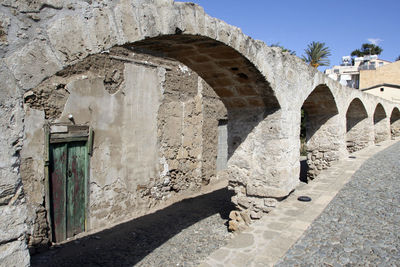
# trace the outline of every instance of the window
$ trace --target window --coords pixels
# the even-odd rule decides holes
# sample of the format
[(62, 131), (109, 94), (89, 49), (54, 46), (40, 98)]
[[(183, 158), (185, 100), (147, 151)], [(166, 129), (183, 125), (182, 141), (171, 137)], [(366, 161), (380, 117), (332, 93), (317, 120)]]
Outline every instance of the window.
[(383, 92), (384, 90), (384, 88), (380, 88), (380, 91)]

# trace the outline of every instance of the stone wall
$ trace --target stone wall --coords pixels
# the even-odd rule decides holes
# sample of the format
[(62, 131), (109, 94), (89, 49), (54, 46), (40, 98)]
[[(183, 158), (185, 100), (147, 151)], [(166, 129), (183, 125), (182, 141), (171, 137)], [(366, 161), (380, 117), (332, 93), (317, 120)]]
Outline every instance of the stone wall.
[(400, 136), (400, 112), (398, 108), (394, 108), (391, 115), (390, 119), (391, 131), (392, 138), (394, 138)]
[(317, 86), (305, 101), (302, 108), (303, 108), (306, 115), (306, 146), (307, 150), (308, 178), (313, 179), (318, 175), (320, 171), (329, 167), (331, 161), (339, 160), (339, 143), (341, 126), (338, 114), (338, 110), (334, 99), (328, 88), (324, 86)]
[(375, 139), (375, 143), (378, 143), (385, 140), (389, 139), (390, 135), (390, 127), (388, 127), (389, 123), (386, 113), (382, 105), (378, 104), (375, 110), (373, 119), (374, 125)]
[(29, 245), (37, 249), (48, 244), (50, 239), (45, 206), (44, 153), (44, 134), (43, 126), (47, 123), (71, 123), (67, 116), (72, 115), (76, 124), (91, 126), (95, 133), (93, 154), (90, 160), (88, 230), (95, 230), (145, 214), (184, 191), (195, 191), (217, 177), (216, 169), (218, 121), (228, 117), (224, 105), (208, 84), (186, 66), (172, 60), (135, 52), (121, 48), (115, 48), (107, 54), (94, 55), (56, 74), (25, 94), (26, 122), (24, 144), (22, 153), (21, 174), (27, 197), (27, 202), (32, 211), (33, 226), (29, 235)]
[(351, 102), (346, 114), (346, 138), (347, 150), (351, 153), (362, 149), (367, 146), (372, 144), (374, 137), (371, 135), (372, 131), (372, 122), (369, 118), (364, 106), (361, 101), (357, 98)]

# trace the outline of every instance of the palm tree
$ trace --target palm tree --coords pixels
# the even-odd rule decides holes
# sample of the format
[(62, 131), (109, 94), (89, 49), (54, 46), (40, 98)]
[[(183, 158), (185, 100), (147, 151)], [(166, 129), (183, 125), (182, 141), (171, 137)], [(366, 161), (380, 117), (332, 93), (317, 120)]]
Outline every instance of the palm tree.
[(331, 56), (330, 50), (326, 45), (325, 47), (325, 43), (315, 42), (314, 41), (308, 45), (307, 49), (305, 49), (305, 55), (302, 56), (302, 59), (307, 63), (313, 67), (316, 68), (320, 66), (329, 66), (330, 62), (328, 58), (330, 56)]

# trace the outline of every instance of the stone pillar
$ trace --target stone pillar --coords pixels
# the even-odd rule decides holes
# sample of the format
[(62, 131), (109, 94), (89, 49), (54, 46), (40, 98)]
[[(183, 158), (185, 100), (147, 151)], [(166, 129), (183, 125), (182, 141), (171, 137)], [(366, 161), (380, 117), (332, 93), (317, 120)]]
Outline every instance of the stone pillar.
[(307, 154), (308, 174), (308, 178), (313, 179), (319, 174), (321, 170), (328, 168), (331, 164), (331, 162), (340, 159), (344, 145), (344, 119), (339, 114), (332, 116), (329, 113), (326, 117), (319, 114), (317, 116), (309, 115), (307, 123)]
[(289, 194), (296, 186), (299, 182), (299, 152), (298, 154), (299, 141), (293, 138), (292, 129), (292, 125), (286, 117), (282, 116), (282, 110), (268, 111), (254, 108), (253, 109), (228, 111), (228, 136), (229, 156), (227, 173), (229, 177), (229, 187), (236, 192), (232, 200), (239, 210), (248, 214), (253, 219), (257, 219), (261, 217), (263, 212), (268, 212), (275, 206), (276, 202)]

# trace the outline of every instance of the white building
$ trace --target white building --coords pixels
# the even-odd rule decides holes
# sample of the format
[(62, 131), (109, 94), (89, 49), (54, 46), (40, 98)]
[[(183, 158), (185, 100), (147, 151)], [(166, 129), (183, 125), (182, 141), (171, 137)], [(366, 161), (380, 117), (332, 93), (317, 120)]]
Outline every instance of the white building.
[(359, 89), (360, 74), (360, 70), (374, 70), (384, 65), (391, 63), (391, 62), (384, 60), (379, 59), (377, 55), (369, 55), (371, 56), (357, 57), (354, 60), (354, 65), (350, 56), (346, 56), (342, 57), (342, 62), (340, 66), (334, 66), (330, 69), (325, 70), (325, 74), (329, 77), (337, 81), (346, 86), (353, 88)]

